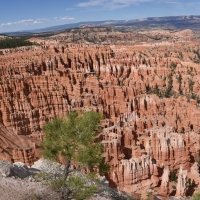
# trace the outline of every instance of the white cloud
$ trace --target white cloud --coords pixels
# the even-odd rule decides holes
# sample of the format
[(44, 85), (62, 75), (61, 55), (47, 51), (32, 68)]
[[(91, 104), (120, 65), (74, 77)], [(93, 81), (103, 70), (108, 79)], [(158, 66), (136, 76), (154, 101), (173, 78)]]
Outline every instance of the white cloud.
[(68, 18), (66, 17), (61, 17), (60, 20), (68, 20)]
[(69, 11), (70, 10), (75, 10), (72, 8), (66, 8), (65, 10)]
[(33, 23), (34, 24), (38, 24), (43, 23), (43, 22), (35, 20)]
[(87, 1), (77, 4), (77, 7), (85, 8), (92, 7), (100, 8), (113, 10), (122, 8), (127, 7), (131, 5), (136, 5), (142, 3), (148, 2), (165, 3), (170, 4), (175, 7), (182, 6), (198, 6), (200, 3), (196, 1), (187, 3), (180, 0), (87, 0)]
[(188, 2), (174, 1), (168, 1), (164, 2), (166, 3), (173, 6), (174, 7), (180, 8), (195, 7), (200, 6), (200, 2)]
[(200, 2), (189, 2), (184, 4), (187, 6), (191, 6), (192, 7), (199, 6), (200, 4)]
[(72, 20), (76, 19), (71, 17), (65, 16), (61, 17), (55, 17), (54, 20), (57, 21), (71, 20)]
[(133, 4), (136, 4), (146, 2), (151, 2), (156, 0), (89, 0), (89, 1), (77, 4), (77, 7), (101, 7), (109, 9), (114, 9), (112, 10), (117, 9), (127, 7)]
[(91, 1), (80, 3), (79, 2), (78, 7), (84, 7), (97, 6), (101, 6), (105, 3), (109, 3), (108, 2), (107, 0), (89, 0)]
[(36, 20), (43, 21), (48, 21), (48, 19), (46, 18), (40, 18)]
[(2, 27), (6, 26), (19, 25), (29, 25), (34, 24), (45, 23), (43, 22), (48, 20), (45, 18), (43, 19), (39, 19), (35, 20), (33, 19), (21, 20), (13, 22), (3, 23), (0, 25)]

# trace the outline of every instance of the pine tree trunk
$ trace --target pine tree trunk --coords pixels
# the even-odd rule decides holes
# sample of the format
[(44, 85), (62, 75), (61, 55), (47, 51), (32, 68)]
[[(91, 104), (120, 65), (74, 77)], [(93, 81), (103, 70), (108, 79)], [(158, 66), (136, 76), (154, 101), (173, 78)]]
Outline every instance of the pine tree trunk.
[[(66, 184), (64, 188), (61, 189), (60, 198), (60, 200), (65, 200), (69, 199), (69, 195), (71, 194), (71, 191), (67, 184)], [(67, 179), (69, 173), (70, 165), (70, 160), (67, 160), (66, 163), (64, 171), (64, 177)]]
[(67, 178), (69, 173), (70, 164), (70, 160), (67, 160), (66, 163), (64, 173), (65, 178)]

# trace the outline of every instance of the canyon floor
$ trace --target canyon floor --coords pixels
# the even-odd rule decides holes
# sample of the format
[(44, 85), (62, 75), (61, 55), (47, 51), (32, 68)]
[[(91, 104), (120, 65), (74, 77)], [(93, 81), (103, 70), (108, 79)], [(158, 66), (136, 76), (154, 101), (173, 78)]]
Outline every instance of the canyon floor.
[[(149, 30), (134, 32), (123, 32), (110, 28), (81, 28), (71, 30), (50, 36), (29, 39), (36, 45), (31, 46), (0, 50), (0, 160), (8, 160), (12, 162), (22, 162), (30, 166), (41, 157), (41, 142), (44, 138), (43, 128), (46, 123), (56, 117), (64, 117), (68, 112), (76, 110), (81, 111), (91, 110), (102, 113), (106, 117), (102, 122), (102, 131), (99, 136), (104, 147), (104, 160), (110, 164), (111, 169), (107, 176), (110, 187), (114, 188), (132, 195), (139, 194), (145, 196), (147, 191), (151, 189), (153, 194), (159, 194), (166, 197), (173, 196), (179, 197), (190, 196), (200, 188), (199, 166), (200, 160), (200, 46), (200, 34), (189, 29), (181, 30)], [(5, 191), (9, 189), (4, 186)]]

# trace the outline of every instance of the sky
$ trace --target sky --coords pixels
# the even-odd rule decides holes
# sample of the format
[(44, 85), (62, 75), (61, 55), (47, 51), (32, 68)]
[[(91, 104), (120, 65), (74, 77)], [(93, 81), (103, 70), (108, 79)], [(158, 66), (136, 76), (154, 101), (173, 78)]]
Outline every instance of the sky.
[(79, 22), (92, 21), (117, 20), (128, 20), (144, 18), (151, 17), (174, 16), (185, 15), (200, 15), (200, 0), (0, 0), (0, 33), (14, 31), (31, 30), (53, 26)]

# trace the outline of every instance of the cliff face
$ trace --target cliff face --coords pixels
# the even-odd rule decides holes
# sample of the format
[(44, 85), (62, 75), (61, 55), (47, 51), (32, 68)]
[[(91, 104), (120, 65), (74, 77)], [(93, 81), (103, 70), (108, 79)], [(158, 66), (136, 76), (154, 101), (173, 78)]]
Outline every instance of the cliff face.
[(43, 138), (42, 128), (46, 122), (56, 117), (61, 117), (73, 110), (92, 110), (104, 113), (106, 118), (102, 125), (104, 127), (101, 135), (106, 161), (111, 164), (111, 170), (108, 176), (111, 186), (126, 192), (141, 192), (148, 188), (160, 185), (164, 193), (168, 192), (168, 183), (167, 174), (172, 170), (178, 170), (181, 165), (184, 170), (188, 170), (199, 156), (200, 144), (200, 110), (199, 105), (200, 95), (199, 62), (200, 48), (197, 41), (190, 41), (187, 34), (186, 40), (175, 42), (170, 47), (168, 43), (158, 43), (133, 46), (98, 46), (67, 44), (52, 41), (42, 46), (35, 46), (2, 51), (0, 57), (0, 120), (1, 124), (0, 131), (0, 158), (15, 161), (21, 161), (31, 165), (39, 156), (39, 150), (40, 142)]

